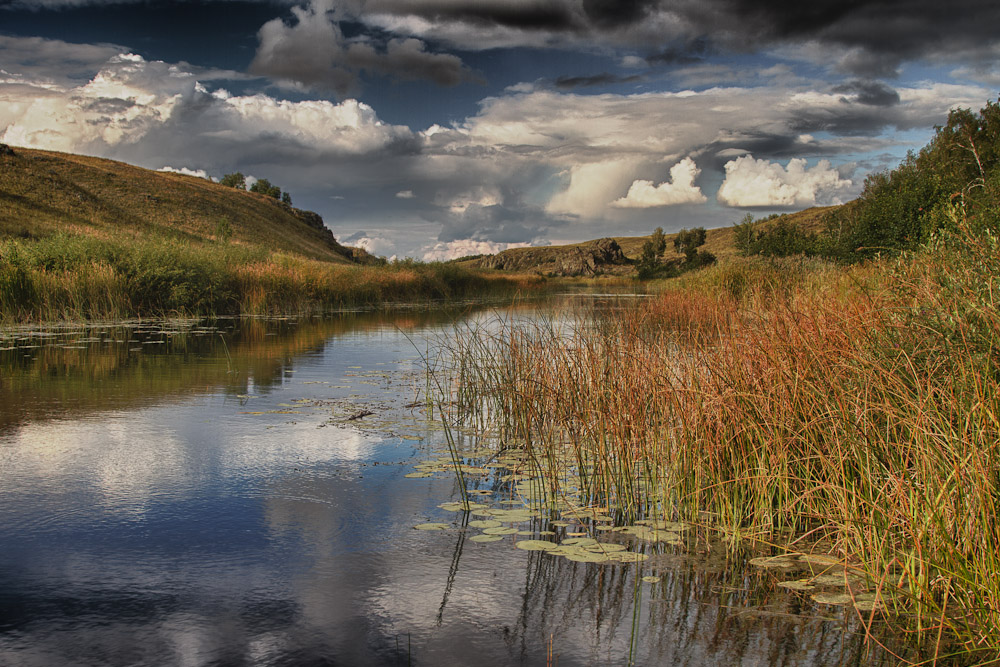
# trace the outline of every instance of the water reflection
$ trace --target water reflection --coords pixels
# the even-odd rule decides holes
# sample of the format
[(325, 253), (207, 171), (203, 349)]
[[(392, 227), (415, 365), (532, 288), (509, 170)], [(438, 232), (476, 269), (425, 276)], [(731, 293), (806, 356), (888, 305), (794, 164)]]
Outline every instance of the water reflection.
[[(466, 513), (448, 514), (437, 505), (460, 496), (453, 476), (407, 479), (415, 457), (426, 458), (445, 444), (440, 425), (413, 401), (427, 385), (419, 358), (437, 332), (481, 313), (411, 313), (392, 316), (352, 315), (334, 320), (163, 323), (42, 332), (5, 332), (0, 369), (0, 665), (343, 665), (545, 664), (548, 651), (565, 665), (676, 664), (816, 665), (877, 663), (883, 656), (867, 652), (848, 615), (826, 611), (772, 585), (767, 573), (749, 572), (704, 541), (690, 553), (669, 547), (641, 565), (579, 563), (514, 548), (514, 537), (487, 544), (471, 542)], [(436, 534), (411, 529), (421, 521), (447, 521), (453, 528)], [(504, 487), (492, 478), (469, 483), (493, 491)], [(475, 438), (456, 433), (460, 447), (474, 448)], [(350, 421), (357, 408), (369, 409), (373, 415)], [(649, 573), (663, 578), (652, 585), (639, 579)]]

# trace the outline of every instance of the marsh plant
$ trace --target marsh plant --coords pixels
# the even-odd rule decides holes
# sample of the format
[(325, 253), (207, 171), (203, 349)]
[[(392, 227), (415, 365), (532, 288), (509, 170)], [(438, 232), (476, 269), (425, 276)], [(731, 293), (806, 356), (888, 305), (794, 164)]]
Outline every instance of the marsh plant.
[(914, 646), (929, 646), (929, 660), (957, 655), (965, 662), (1000, 658), (1000, 397), (1000, 319), (996, 301), (1000, 280), (1000, 242), (991, 235), (964, 232), (935, 238), (924, 252), (882, 264), (844, 269), (821, 263), (753, 260), (707, 270), (678, 290), (573, 326), (524, 326), (512, 321), (461, 333), (450, 342), (454, 418), (494, 431), (504, 447), (518, 447), (550, 468), (573, 465), (577, 489), (561, 488), (559, 474), (547, 481), (550, 497), (575, 495), (581, 504), (613, 508), (622, 517), (691, 521), (723, 535), (732, 543), (777, 545), (780, 551), (805, 554), (820, 549), (873, 583), (872, 592), (854, 611), (868, 625), (883, 617), (911, 634)]

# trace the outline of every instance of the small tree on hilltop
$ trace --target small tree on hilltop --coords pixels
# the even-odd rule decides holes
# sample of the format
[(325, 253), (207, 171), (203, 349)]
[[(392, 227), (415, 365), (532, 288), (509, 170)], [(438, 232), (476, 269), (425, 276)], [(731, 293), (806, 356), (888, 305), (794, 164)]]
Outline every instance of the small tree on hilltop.
[(282, 193), (280, 187), (273, 185), (267, 178), (260, 178), (250, 187), (250, 191), (268, 196), (276, 199), (280, 199)]
[(227, 187), (244, 190), (246, 189), (246, 180), (244, 175), (240, 172), (236, 172), (224, 175), (220, 181), (220, 184)]

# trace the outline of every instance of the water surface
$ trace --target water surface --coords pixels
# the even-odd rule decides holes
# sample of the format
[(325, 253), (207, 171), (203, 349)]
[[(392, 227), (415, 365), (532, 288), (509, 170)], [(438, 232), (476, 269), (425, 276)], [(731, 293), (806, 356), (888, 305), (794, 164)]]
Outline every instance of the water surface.
[[(580, 563), (514, 548), (516, 536), (492, 543), (473, 543), (468, 513), (444, 511), (440, 503), (461, 499), (454, 474), (408, 479), (415, 462), (440, 455), (446, 439), (436, 415), (423, 406), (431, 381), (421, 359), (440, 336), (466, 321), (489, 319), (497, 311), (470, 309), (346, 315), (322, 319), (145, 322), (7, 330), (0, 334), (0, 665), (566, 665), (677, 664), (816, 665), (871, 664), (849, 614), (774, 588), (770, 574), (735, 563), (711, 543), (650, 549), (651, 560), (635, 565)], [(489, 491), (483, 499), (511, 498), (510, 488), (494, 475), (465, 480), (470, 489)], [(412, 529), (422, 522), (445, 522), (450, 529), (433, 533)], [(476, 449), (475, 436), (455, 432), (459, 448)], [(521, 528), (548, 529), (538, 520)], [(534, 317), (526, 305), (518, 317)]]

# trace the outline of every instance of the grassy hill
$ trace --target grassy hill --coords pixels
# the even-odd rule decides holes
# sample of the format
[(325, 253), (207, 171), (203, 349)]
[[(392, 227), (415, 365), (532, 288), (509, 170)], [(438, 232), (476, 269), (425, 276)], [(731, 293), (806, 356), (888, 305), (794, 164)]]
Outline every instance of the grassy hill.
[(318, 214), (293, 208), (265, 195), (226, 187), (200, 178), (148, 170), (109, 160), (0, 145), (0, 323), (60, 319), (117, 319), (164, 315), (247, 315), (313, 313), (351, 307), (505, 294), (542, 285), (537, 276), (489, 275), (453, 265), (381, 262), (362, 250), (339, 245)]
[(196, 244), (218, 241), (220, 236), (229, 236), (228, 241), (335, 263), (351, 263), (353, 252), (337, 243), (318, 215), (287, 206), (268, 196), (225, 187), (202, 178), (163, 172), (157, 172), (105, 159), (13, 147), (0, 152), (0, 237), (35, 239), (61, 233), (119, 239), (161, 237)]
[[(610, 274), (626, 275), (634, 272), (633, 262), (640, 257), (643, 245), (650, 236), (611, 238), (620, 247), (622, 256), (613, 257), (605, 240), (589, 241), (565, 245), (508, 249), (496, 255), (461, 260), (460, 264), (472, 267), (497, 268), (522, 272), (527, 271), (553, 275)], [(721, 262), (736, 256), (734, 226), (706, 230), (706, 244), (699, 249), (712, 253)], [(808, 231), (819, 232), (823, 227), (823, 216), (836, 207), (815, 207), (781, 216), (782, 220)], [(674, 253), (673, 241), (677, 234), (666, 234), (667, 247), (666, 260), (683, 257)], [(775, 220), (760, 222), (760, 229), (767, 229)]]

